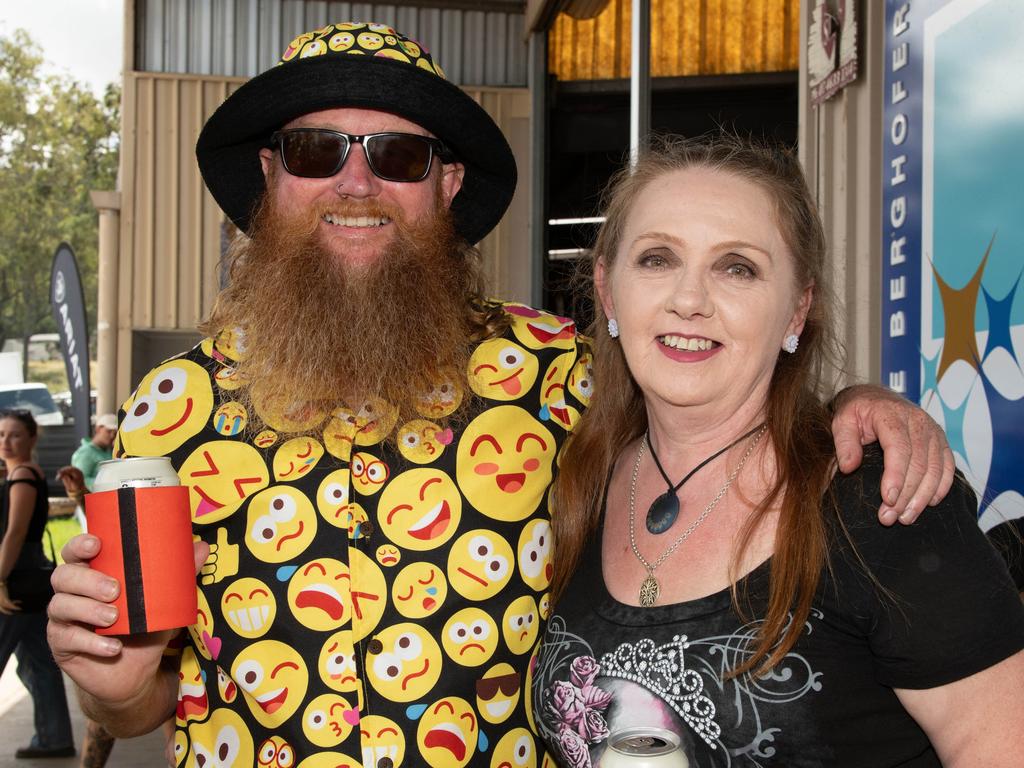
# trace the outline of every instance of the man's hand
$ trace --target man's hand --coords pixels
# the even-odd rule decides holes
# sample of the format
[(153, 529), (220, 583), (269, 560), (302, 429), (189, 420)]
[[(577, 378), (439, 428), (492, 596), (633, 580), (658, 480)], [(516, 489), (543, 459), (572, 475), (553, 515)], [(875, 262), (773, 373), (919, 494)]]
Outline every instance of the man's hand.
[(832, 426), (839, 468), (844, 473), (857, 469), (863, 459), (863, 445), (878, 441), (884, 452), (884, 468), (881, 491), (884, 502), (879, 510), (879, 519), (886, 526), (898, 521), (905, 524), (911, 524), (926, 506), (937, 504), (948, 492), (952, 485), (955, 469), (953, 454), (941, 429), (925, 412), (901, 396), (880, 387), (869, 385), (859, 385), (843, 390), (836, 398)]
[[(55, 661), (74, 681), (83, 692), (82, 701), (93, 718), (103, 722), (114, 735), (128, 735), (137, 727), (149, 726), (144, 732), (150, 730), (167, 717), (174, 704), (174, 686), (169, 687), (160, 668), (163, 653), (174, 633), (170, 631), (115, 637), (98, 635), (93, 628), (109, 626), (117, 619), (117, 608), (109, 602), (116, 598), (120, 588), (117, 580), (89, 568), (88, 563), (100, 550), (99, 538), (83, 533), (71, 539), (62, 550), (65, 563), (56, 569), (52, 578), (55, 594), (49, 605), (47, 636)], [(199, 541), (194, 548), (196, 572), (208, 554), (208, 545)]]

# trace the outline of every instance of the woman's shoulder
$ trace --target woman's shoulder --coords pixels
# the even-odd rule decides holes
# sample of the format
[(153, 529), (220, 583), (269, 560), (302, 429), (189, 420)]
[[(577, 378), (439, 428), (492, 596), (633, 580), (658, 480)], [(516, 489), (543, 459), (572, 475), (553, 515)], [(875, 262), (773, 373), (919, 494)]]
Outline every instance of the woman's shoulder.
[(31, 462), (27, 462), (17, 466), (8, 473), (7, 480), (10, 483), (25, 481), (39, 481), (45, 478), (43, 471), (39, 465)]

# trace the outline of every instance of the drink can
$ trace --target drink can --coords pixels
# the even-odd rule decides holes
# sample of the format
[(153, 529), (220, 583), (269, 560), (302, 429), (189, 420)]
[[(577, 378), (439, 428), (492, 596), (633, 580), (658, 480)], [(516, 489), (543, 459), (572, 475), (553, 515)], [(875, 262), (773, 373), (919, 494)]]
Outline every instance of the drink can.
[(168, 457), (132, 457), (103, 461), (99, 463), (96, 477), (93, 483), (93, 493), (131, 487), (160, 487), (180, 485), (180, 480)]
[(688, 768), (689, 762), (680, 745), (680, 738), (674, 733), (665, 729), (653, 727), (632, 727), (612, 733), (608, 740), (608, 747), (602, 756), (600, 764), (603, 768)]

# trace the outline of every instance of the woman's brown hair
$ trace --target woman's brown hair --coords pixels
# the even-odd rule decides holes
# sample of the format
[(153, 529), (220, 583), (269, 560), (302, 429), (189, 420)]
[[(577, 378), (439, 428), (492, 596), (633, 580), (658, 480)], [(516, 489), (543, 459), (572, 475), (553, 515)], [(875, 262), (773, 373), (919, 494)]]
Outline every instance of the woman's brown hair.
[[(773, 553), (767, 612), (751, 655), (732, 674), (753, 670), (767, 671), (789, 652), (803, 629), (827, 554), (827, 532), (820, 501), (831, 477), (833, 452), (829, 414), (823, 399), (832, 382), (825, 377), (840, 358), (840, 348), (831, 327), (832, 307), (825, 271), (826, 246), (823, 228), (796, 156), (786, 148), (724, 133), (695, 139), (667, 136), (654, 140), (632, 169), (623, 169), (609, 183), (603, 208), (606, 219), (593, 248), (591, 267), (602, 261), (608, 273), (617, 255), (624, 227), (636, 198), (653, 181), (668, 173), (694, 167), (723, 171), (760, 185), (774, 202), (776, 223), (795, 261), (797, 291), (813, 284), (814, 295), (796, 354), (780, 353), (771, 381), (764, 416), (777, 465), (776, 480), (755, 509), (739, 538), (731, 574), (761, 521), (774, 504), (781, 508)], [(593, 339), (595, 391), (587, 411), (564, 450), (555, 490), (553, 524), (556, 547), (553, 595), (557, 600), (578, 563), (598, 520), (604, 488), (595, 478), (607, 476), (622, 447), (642, 435), (648, 426), (642, 393), (629, 371), (620, 344), (609, 336), (602, 306), (594, 294), (595, 318), (589, 332)], [(739, 613), (744, 614), (733, 577), (733, 603)]]

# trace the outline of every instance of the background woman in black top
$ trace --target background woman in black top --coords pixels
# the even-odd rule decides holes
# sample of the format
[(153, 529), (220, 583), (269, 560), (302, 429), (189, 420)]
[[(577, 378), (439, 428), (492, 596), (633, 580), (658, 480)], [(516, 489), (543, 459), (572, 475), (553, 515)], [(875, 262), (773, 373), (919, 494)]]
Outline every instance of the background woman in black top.
[(31, 460), (37, 437), (37, 425), (28, 411), (0, 411), (0, 455), (6, 467), (6, 477), (0, 497), (0, 673), (13, 653), (17, 659), (19, 677), (32, 696), (36, 732), (30, 744), (17, 750), (15, 755), (20, 758), (73, 756), (74, 752), (69, 714), (62, 676), (51, 655), (46, 640), (46, 612), (24, 613), (8, 594), (6, 578), (13, 569), (37, 566), (45, 562), (42, 539), (48, 516), (47, 488), (42, 469)]

